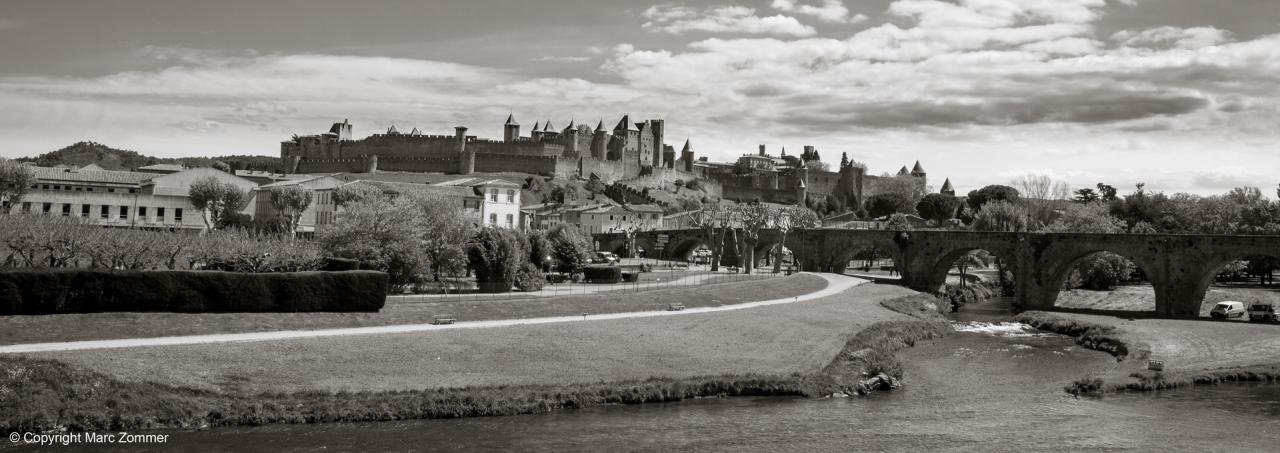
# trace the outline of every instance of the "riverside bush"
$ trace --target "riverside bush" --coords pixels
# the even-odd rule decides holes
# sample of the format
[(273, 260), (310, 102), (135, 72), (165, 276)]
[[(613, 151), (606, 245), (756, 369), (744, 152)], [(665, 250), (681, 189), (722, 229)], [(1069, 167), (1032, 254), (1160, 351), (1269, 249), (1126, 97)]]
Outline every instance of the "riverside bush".
[(21, 270), (0, 272), (0, 315), (25, 315), (108, 312), (177, 312), (194, 313), (217, 312), (337, 312), (378, 311), (384, 306), (388, 274), (371, 271), (271, 273), (239, 273), (204, 271), (124, 271), (60, 270)]

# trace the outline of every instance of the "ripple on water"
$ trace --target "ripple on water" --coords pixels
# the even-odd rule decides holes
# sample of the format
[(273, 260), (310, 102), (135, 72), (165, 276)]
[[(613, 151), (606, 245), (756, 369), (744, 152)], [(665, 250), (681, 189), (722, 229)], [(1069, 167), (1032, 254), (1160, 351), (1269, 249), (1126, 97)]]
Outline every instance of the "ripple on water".
[(1056, 335), (1048, 332), (1041, 331), (1027, 324), (1012, 322), (992, 322), (971, 321), (967, 322), (953, 322), (952, 325), (957, 332), (968, 332), (986, 334), (1004, 337), (1042, 337)]

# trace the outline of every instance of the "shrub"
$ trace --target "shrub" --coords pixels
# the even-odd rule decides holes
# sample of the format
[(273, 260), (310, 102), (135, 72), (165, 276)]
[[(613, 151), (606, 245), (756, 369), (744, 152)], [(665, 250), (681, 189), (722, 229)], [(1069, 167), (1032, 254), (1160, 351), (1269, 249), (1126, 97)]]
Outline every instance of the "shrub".
[(531, 263), (526, 263), (518, 272), (516, 276), (516, 287), (522, 291), (528, 292), (542, 290), (546, 283), (546, 279), (538, 267)]
[(112, 312), (256, 312), (379, 311), (385, 302), (388, 274), (367, 271), (271, 273), (242, 273), (198, 271), (24, 270), (0, 272), (0, 315)]
[(596, 266), (592, 265), (583, 269), (584, 279), (591, 283), (617, 283), (621, 281), (622, 277), (622, 269), (616, 266)]
[(630, 283), (634, 282), (638, 282), (639, 273), (635, 272), (623, 272), (621, 275), (622, 281)]
[(589, 263), (592, 247), (591, 240), (575, 227), (565, 224), (561, 224), (552, 229), (547, 237), (556, 267), (559, 272), (574, 273), (578, 272)]

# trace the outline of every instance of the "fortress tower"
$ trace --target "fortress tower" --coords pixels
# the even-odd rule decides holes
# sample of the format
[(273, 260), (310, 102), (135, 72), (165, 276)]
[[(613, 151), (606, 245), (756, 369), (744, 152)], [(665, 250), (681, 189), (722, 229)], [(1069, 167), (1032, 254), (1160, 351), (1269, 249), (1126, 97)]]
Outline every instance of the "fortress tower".
[(457, 144), (457, 150), (458, 174), (467, 175), (474, 173), (475, 161), (475, 151), (467, 148), (467, 127), (459, 126), (455, 127)]
[(504, 125), (504, 143), (514, 143), (520, 136), (520, 125), (513, 119), (513, 114), (510, 114)]

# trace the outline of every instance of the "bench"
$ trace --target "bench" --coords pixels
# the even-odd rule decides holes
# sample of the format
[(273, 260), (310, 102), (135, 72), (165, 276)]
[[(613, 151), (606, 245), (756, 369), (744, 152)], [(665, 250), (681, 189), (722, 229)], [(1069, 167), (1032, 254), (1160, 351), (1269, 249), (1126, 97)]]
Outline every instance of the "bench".
[(1155, 371), (1163, 371), (1164, 365), (1164, 361), (1154, 360), (1150, 360), (1148, 364), (1148, 370)]
[(681, 303), (673, 303), (668, 306), (667, 310), (670, 311), (681, 311), (685, 309), (685, 306)]
[(456, 318), (451, 316), (443, 315), (437, 315), (432, 318), (431, 324), (435, 325), (452, 324), (456, 323)]

